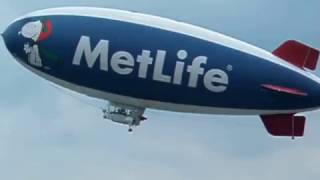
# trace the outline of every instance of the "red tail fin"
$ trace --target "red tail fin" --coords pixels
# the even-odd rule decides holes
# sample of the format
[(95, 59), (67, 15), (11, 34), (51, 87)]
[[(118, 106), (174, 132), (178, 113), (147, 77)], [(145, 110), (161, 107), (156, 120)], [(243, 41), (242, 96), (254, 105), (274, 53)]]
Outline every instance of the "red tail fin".
[(295, 116), (292, 114), (282, 114), (280, 115), (262, 115), (261, 118), (267, 130), (271, 135), (276, 136), (286, 136), (299, 137), (303, 136), (304, 132), (305, 122), (305, 117), (303, 116)]
[(303, 68), (307, 68), (313, 70), (315, 70), (319, 57), (319, 50), (313, 48), (299, 42), (293, 40), (289, 40), (291, 41), (288, 41), (283, 44), (273, 52), (273, 54), (282, 59), (298, 67)]

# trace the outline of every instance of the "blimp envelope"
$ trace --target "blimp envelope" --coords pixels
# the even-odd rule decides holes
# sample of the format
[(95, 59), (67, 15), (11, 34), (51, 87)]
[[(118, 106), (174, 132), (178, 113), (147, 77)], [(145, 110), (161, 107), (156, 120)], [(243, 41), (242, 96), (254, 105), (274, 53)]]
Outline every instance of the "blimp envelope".
[(104, 109), (105, 117), (123, 124), (134, 125), (140, 125), (140, 121), (145, 120), (143, 113), (146, 108), (192, 113), (242, 115), (257, 115), (261, 117), (269, 133), (276, 136), (302, 136), (304, 131), (305, 117), (295, 114), (318, 109), (320, 105), (320, 79), (309, 70), (315, 70), (319, 56), (319, 51), (306, 44), (292, 40), (286, 42), (272, 52), (268, 52), (252, 45), (203, 28), (155, 16), (119, 10), (98, 8), (73, 7), (36, 11), (14, 21), (3, 34), (7, 48), (19, 63), (33, 72), (50, 81), (77, 92), (112, 102), (112, 108)]

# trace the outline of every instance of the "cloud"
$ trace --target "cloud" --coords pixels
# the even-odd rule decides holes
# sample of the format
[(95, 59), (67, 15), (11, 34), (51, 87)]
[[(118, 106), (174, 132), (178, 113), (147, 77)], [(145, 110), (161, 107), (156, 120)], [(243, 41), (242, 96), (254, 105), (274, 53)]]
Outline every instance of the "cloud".
[[(123, 179), (158, 179), (171, 178), (185, 180), (198, 178), (203, 179), (211, 179), (215, 178), (224, 179), (260, 179), (264, 180), (275, 179), (296, 179), (318, 177), (319, 173), (317, 169), (319, 162), (318, 154), (320, 149), (310, 143), (306, 143), (302, 140), (292, 141), (288, 139), (284, 140), (273, 139), (267, 136), (263, 128), (254, 126), (259, 122), (250, 123), (246, 122), (242, 123), (234, 117), (223, 118), (228, 122), (223, 123), (219, 120), (221, 116), (194, 115), (156, 111), (148, 111), (148, 115), (151, 120), (136, 130), (134, 134), (128, 134), (125, 127), (103, 121), (100, 116), (100, 112), (58, 91), (52, 94), (57, 98), (51, 104), (49, 112), (54, 110), (55, 114), (45, 119), (41, 112), (35, 112), (31, 106), (21, 106), (14, 109), (1, 107), (1, 114), (5, 114), (4, 118), (0, 123), (1, 141), (0, 168), (5, 172), (0, 174), (0, 178), (21, 179), (67, 179), (74, 178), (79, 180), (108, 178)], [(243, 128), (254, 132), (247, 136)], [(196, 117), (201, 122), (193, 123)], [(263, 132), (256, 134), (255, 129)], [(261, 150), (260, 145), (268, 150)], [(253, 152), (248, 155), (243, 151)], [(246, 139), (249, 135), (252, 139)], [(258, 142), (263, 139), (263, 143)]]

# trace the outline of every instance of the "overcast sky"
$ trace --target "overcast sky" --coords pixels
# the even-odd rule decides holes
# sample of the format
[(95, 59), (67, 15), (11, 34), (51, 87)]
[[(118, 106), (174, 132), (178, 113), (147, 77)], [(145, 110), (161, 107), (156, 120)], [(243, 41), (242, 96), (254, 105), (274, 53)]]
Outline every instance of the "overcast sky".
[[(266, 180), (283, 179), (287, 180), (316, 179), (320, 177), (320, 113), (306, 113), (308, 119), (305, 138), (296, 140), (271, 138), (267, 133), (258, 117), (249, 117), (201, 115), (185, 114), (156, 111), (150, 110), (145, 113), (149, 120), (129, 135), (126, 127), (103, 120), (100, 110), (84, 103), (66, 93), (54, 88), (47, 82), (29, 72), (15, 62), (1, 41), (0, 46), (0, 80), (1, 84), (0, 105), (0, 179), (7, 180), (96, 180), (100, 179), (121, 180), (192, 180), (196, 179), (207, 180), (217, 179), (230, 180), (244, 180), (253, 179)], [(137, 11), (172, 18), (208, 28), (248, 42), (271, 51), (288, 39), (297, 39), (320, 49), (320, 23), (318, 19), (320, 2), (316, 0), (301, 1), (295, 0), (281, 0), (277, 1), (263, 0), (190, 0), (186, 1), (160, 0), (77, 0), (58, 1), (40, 0), (19, 1), (15, 0), (0, 0), (0, 31), (3, 31), (12, 20), (28, 12), (44, 8), (74, 5), (106, 7)]]

